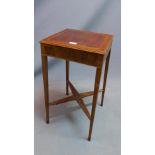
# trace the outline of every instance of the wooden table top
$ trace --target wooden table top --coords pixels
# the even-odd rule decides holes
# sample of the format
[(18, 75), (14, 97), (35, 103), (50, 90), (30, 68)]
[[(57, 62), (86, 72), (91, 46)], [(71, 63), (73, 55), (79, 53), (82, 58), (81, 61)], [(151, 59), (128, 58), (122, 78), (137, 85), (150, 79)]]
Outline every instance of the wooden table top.
[(112, 40), (113, 36), (108, 34), (99, 33), (93, 32), (84, 31), (71, 29), (66, 29), (62, 31), (52, 35), (40, 41), (41, 44), (43, 44), (55, 46), (59, 46), (68, 48), (75, 49), (82, 51), (88, 51), (86, 52), (96, 53), (104, 55), (106, 52), (110, 47), (112, 43)]

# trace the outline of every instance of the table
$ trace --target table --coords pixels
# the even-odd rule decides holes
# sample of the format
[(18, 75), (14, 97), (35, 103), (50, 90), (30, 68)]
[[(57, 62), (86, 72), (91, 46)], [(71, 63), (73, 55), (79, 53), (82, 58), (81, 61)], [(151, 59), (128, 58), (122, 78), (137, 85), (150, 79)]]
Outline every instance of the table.
[[(106, 85), (108, 69), (110, 57), (113, 36), (108, 34), (98, 33), (72, 29), (66, 29), (62, 31), (48, 37), (40, 41), (41, 48), (42, 68), (44, 88), (45, 109), (46, 111), (46, 123), (49, 123), (49, 106), (51, 106), (66, 103), (64, 102), (76, 100), (79, 105), (90, 121), (88, 140), (90, 141), (92, 133), (93, 125), (95, 114), (98, 95), (99, 92), (102, 92), (101, 101), (101, 106), (103, 106), (103, 103)], [(48, 73), (48, 66), (47, 57), (49, 56), (64, 59), (66, 62), (66, 97), (55, 101), (49, 102)], [(95, 77), (94, 90), (92, 91), (80, 93), (78, 91), (73, 85), (69, 79), (69, 62), (71, 61), (91, 66), (96, 67), (96, 73)], [(82, 98), (93, 95), (92, 107), (91, 114), (88, 110)], [(102, 70), (103, 62), (105, 62), (105, 67), (103, 85), (102, 89), (99, 89), (100, 82)], [(72, 95), (69, 95), (69, 88), (71, 89)]]

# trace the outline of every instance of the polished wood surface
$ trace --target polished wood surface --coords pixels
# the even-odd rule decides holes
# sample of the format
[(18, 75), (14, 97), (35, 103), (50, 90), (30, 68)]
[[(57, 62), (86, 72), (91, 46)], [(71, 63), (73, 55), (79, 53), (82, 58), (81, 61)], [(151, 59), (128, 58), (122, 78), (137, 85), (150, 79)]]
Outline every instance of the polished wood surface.
[(96, 68), (96, 73), (94, 87), (94, 92), (92, 105), (91, 118), (89, 130), (89, 134), (88, 139), (90, 142), (91, 138), (92, 132), (94, 120), (96, 107), (98, 95), (99, 88), (101, 75), (102, 70), (102, 66)]
[[(51, 45), (64, 47), (72, 49), (77, 49), (76, 52), (81, 51), (81, 50), (84, 51), (101, 54), (104, 55), (107, 51), (110, 46), (111, 46), (112, 42), (112, 35), (99, 33), (94, 32), (90, 32), (78, 30), (70, 29), (66, 29), (60, 32), (50, 36), (42, 40), (41, 41), (40, 43), (48, 45)], [(75, 44), (71, 44), (70, 42), (77, 43), (75, 46)]]
[(85, 105), (85, 104), (77, 90), (75, 88), (69, 80), (69, 85), (73, 95), (74, 95), (77, 102), (84, 112), (90, 121), (90, 117), (91, 117), (89, 112), (86, 106)]
[[(107, 89), (106, 88), (107, 74), (108, 74), (109, 62), (110, 58), (111, 50), (110, 50), (106, 59), (105, 68), (104, 78), (103, 83), (103, 90)], [(101, 106), (103, 106), (103, 102), (105, 93), (105, 91), (102, 92), (101, 101)]]
[(44, 45), (45, 51), (42, 52), (42, 55), (46, 56), (50, 56), (63, 59), (69, 61), (71, 61), (84, 64), (92, 66), (100, 66), (102, 64), (104, 57), (105, 56), (97, 53), (93, 53), (85, 52), (73, 49), (63, 47), (59, 46), (52, 46), (54, 45), (50, 46), (45, 44), (41, 44), (43, 47)]
[[(48, 37), (40, 41), (41, 46), (42, 68), (43, 72), (44, 92), (45, 102), (46, 118), (46, 122), (49, 123), (49, 106), (51, 106), (65, 103), (66, 102), (73, 101), (75, 100), (79, 105), (90, 121), (90, 123), (88, 139), (90, 141), (91, 139), (93, 127), (95, 114), (98, 95), (99, 92), (102, 92), (101, 103), (102, 106), (103, 104), (104, 96), (105, 92), (107, 77), (110, 57), (112, 41), (112, 35), (85, 31), (69, 29), (66, 29), (62, 31)], [(48, 85), (48, 68), (47, 57), (49, 56), (55, 57), (66, 60), (66, 95), (69, 95), (69, 96), (64, 97), (66, 98), (59, 99), (55, 101), (49, 102)], [(70, 61), (72, 61), (96, 67), (96, 73), (94, 87), (94, 91), (92, 91), (80, 93), (78, 91), (73, 85), (69, 79), (69, 69)], [(88, 110), (83, 99), (85, 97), (91, 96), (92, 94), (93, 96), (92, 107), (91, 114)], [(103, 87), (100, 91), (99, 88), (103, 62), (106, 61), (104, 77), (103, 86)], [(70, 95), (69, 94), (69, 87), (70, 89), (73, 95)]]
[(69, 79), (69, 61), (66, 61), (66, 95), (69, 95), (69, 89), (68, 85)]
[[(46, 123), (49, 123), (49, 95), (48, 80), (48, 69), (47, 56), (42, 56), (42, 68), (43, 74), (42, 72), (43, 76), (44, 88), (44, 94), (45, 102), (46, 116)], [(41, 50), (44, 51), (44, 47), (42, 46), (41, 45)]]
[[(52, 105), (56, 105), (64, 103), (71, 101), (77, 100), (75, 99), (77, 98), (73, 95), (65, 97), (64, 98), (53, 101), (49, 103), (50, 107)], [(89, 91), (87, 92), (79, 93), (80, 98), (82, 98), (94, 95), (94, 91)], [(102, 92), (105, 91), (101, 89), (97, 92)]]

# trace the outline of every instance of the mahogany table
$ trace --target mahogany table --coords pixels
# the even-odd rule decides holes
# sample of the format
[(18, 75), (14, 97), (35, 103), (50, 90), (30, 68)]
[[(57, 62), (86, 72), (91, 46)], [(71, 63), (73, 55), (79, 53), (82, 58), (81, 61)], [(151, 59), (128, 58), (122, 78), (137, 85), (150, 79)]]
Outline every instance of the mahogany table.
[[(103, 103), (106, 85), (107, 76), (110, 56), (111, 51), (112, 39), (112, 35), (85, 31), (70, 29), (66, 29), (62, 31), (48, 37), (40, 41), (41, 47), (42, 68), (44, 87), (45, 108), (46, 110), (46, 123), (49, 123), (49, 106), (61, 104), (66, 103), (64, 102), (75, 100), (79, 105), (86, 115), (90, 121), (89, 133), (88, 138), (89, 142), (91, 139), (91, 137), (94, 119), (96, 107), (97, 102), (98, 92), (102, 92), (101, 101), (101, 106), (103, 106)], [(50, 56), (63, 59), (66, 61), (66, 95), (69, 95), (69, 87), (73, 95), (66, 96), (66, 97), (55, 101), (49, 102), (48, 79), (48, 66), (47, 57)], [(96, 73), (95, 78), (94, 91), (79, 93), (77, 90), (70, 81), (69, 78), (69, 61), (71, 61), (88, 65), (95, 67), (96, 67)], [(90, 96), (93, 95), (92, 108), (91, 112), (90, 114), (83, 100), (84, 97)], [(99, 87), (102, 69), (103, 63), (105, 60), (105, 67), (103, 87), (100, 91)]]

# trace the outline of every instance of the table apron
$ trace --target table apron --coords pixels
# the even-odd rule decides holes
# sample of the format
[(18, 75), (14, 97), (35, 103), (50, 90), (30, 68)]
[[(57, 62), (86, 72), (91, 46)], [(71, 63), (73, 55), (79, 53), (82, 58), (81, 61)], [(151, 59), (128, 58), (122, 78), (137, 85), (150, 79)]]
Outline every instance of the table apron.
[(104, 59), (104, 55), (99, 54), (97, 53), (93, 53), (85, 51), (75, 50), (77, 49), (71, 49), (63, 47), (56, 46), (42, 45), (41, 44), (42, 48), (42, 55), (50, 56), (63, 59), (76, 62), (92, 66), (98, 67), (102, 65)]

